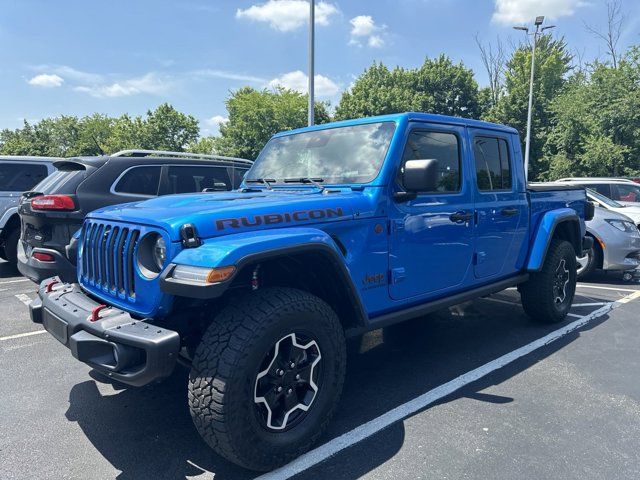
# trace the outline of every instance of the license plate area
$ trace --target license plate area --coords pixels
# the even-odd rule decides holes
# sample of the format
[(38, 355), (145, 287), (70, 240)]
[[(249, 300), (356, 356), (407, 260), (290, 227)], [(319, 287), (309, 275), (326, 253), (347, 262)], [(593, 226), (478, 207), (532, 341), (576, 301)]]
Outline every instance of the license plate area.
[(62, 343), (66, 345), (68, 341), (68, 323), (56, 315), (46, 309), (43, 309), (43, 325), (46, 330), (55, 338)]

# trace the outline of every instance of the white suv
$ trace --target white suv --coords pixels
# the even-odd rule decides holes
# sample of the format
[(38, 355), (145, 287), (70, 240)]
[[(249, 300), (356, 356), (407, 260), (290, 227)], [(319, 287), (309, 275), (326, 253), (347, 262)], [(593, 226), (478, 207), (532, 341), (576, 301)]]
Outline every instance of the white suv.
[(624, 205), (640, 206), (640, 184), (628, 179), (615, 178), (611, 177), (574, 177), (570, 178), (563, 178), (556, 181), (560, 182), (564, 182), (582, 186), (594, 190), (603, 195)]

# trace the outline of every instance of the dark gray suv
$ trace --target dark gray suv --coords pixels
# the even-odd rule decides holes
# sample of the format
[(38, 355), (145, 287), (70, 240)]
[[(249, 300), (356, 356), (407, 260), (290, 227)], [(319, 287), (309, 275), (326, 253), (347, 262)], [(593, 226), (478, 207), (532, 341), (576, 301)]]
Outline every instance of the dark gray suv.
[(68, 158), (55, 162), (56, 172), (23, 195), (19, 207), (22, 229), (21, 240), (18, 244), (18, 268), (23, 275), (38, 283), (44, 279), (56, 275), (66, 282), (76, 281), (76, 250), (72, 237), (81, 227), (86, 214), (96, 209), (110, 205), (140, 201), (162, 195), (210, 191), (227, 191), (238, 187), (244, 174), (253, 163), (249, 160), (211, 155), (142, 150), (127, 150), (108, 156)]

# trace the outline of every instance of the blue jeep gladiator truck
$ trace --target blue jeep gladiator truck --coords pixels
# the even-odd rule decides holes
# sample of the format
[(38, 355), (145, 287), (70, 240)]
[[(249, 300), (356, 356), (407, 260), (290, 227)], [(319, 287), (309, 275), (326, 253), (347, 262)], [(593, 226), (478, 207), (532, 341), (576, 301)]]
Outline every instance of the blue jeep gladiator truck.
[(527, 186), (519, 139), (515, 129), (485, 122), (420, 113), (407, 113), (325, 124), (277, 134), (266, 145), (237, 191), (176, 195), (104, 208), (88, 215), (79, 234), (77, 283), (63, 283), (55, 277), (42, 282), (30, 313), (79, 360), (117, 381), (138, 387), (168, 377), (179, 359), (191, 366), (187, 395), (194, 424), (207, 443), (223, 457), (252, 470), (270, 470), (311, 448), (329, 422), (342, 390), (346, 359), (346, 338), (517, 285), (527, 315), (542, 322), (562, 322), (571, 306), (576, 284), (576, 259), (587, 246), (584, 222), (593, 212), (582, 188), (555, 184)]

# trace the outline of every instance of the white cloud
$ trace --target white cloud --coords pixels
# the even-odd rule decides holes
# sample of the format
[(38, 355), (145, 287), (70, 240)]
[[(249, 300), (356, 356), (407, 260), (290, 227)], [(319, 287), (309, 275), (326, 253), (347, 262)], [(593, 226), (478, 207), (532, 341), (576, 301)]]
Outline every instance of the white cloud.
[(99, 83), (105, 78), (101, 75), (83, 71), (64, 65), (37, 65), (32, 67), (35, 70), (41, 72), (48, 72), (56, 74), (68, 80), (72, 80), (84, 83)]
[(381, 36), (377, 35), (373, 35), (371, 36), (370, 36), (367, 43), (369, 47), (375, 48), (379, 48), (383, 46), (384, 45), (384, 41)]
[(265, 83), (267, 79), (251, 75), (220, 70), (212, 69), (202, 69), (193, 71), (192, 74), (199, 76), (208, 77), (212, 77), (245, 82), (256, 83)]
[(492, 21), (498, 23), (507, 25), (531, 22), (537, 15), (545, 15), (549, 20), (554, 20), (564, 16), (570, 16), (574, 14), (577, 9), (588, 4), (583, 0), (496, 0)]
[(44, 87), (49, 88), (60, 87), (64, 82), (63, 78), (55, 74), (39, 74), (28, 80), (28, 83), (33, 86)]
[(361, 46), (365, 43), (370, 47), (377, 48), (384, 46), (385, 41), (381, 33), (387, 27), (377, 25), (371, 16), (367, 15), (360, 15), (351, 19), (350, 23), (352, 26), (350, 44)]
[(172, 81), (162, 77), (151, 71), (144, 76), (126, 79), (109, 84), (101, 84), (85, 86), (79, 86), (74, 89), (77, 91), (87, 93), (92, 96), (97, 98), (130, 96), (140, 94), (164, 95), (171, 87)]
[(205, 123), (210, 126), (214, 127), (218, 127), (222, 124), (228, 123), (229, 119), (230, 118), (220, 115), (215, 115), (205, 120)]
[[(303, 93), (307, 93), (308, 89), (308, 76), (300, 70), (296, 70), (282, 75), (272, 80), (268, 83), (268, 87), (275, 88), (279, 86)], [(322, 97), (331, 97), (337, 95), (340, 91), (340, 87), (332, 80), (322, 75), (314, 75), (314, 85), (315, 95)]]
[[(248, 19), (252, 21), (268, 23), (271, 28), (283, 32), (293, 31), (306, 25), (309, 17), (309, 3), (304, 0), (269, 0), (265, 3), (253, 5), (246, 9), (238, 9), (236, 12), (236, 18), (241, 19)], [(315, 5), (315, 24), (325, 26), (330, 23), (330, 18), (338, 13), (338, 8), (333, 4), (321, 1)]]

